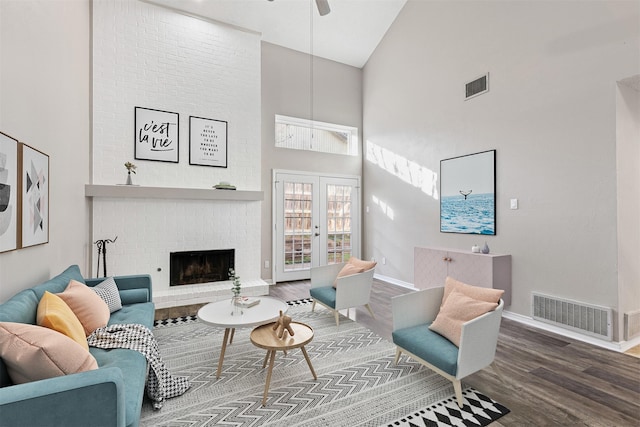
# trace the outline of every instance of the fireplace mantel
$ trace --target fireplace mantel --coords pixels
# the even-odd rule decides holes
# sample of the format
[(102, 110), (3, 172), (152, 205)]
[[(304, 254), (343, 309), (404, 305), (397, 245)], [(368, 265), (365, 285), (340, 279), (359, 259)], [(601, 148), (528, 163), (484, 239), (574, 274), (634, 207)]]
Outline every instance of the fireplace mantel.
[(126, 185), (101, 185), (85, 184), (85, 197), (92, 197), (115, 198), (143, 198), (166, 199), (185, 199), (208, 200), (262, 201), (264, 198), (264, 191), (258, 191), (223, 190), (217, 189), (193, 188), (165, 187), (157, 187)]

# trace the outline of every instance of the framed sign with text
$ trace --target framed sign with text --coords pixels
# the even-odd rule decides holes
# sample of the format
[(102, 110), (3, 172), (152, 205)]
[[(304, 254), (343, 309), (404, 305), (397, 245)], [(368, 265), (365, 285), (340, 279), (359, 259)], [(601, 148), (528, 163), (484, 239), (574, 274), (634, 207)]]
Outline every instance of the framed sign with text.
[(189, 142), (190, 146), (189, 155), (189, 164), (196, 165), (227, 168), (227, 129), (228, 123), (225, 121), (190, 116), (189, 120), (190, 128), (190, 137)]
[(140, 107), (135, 107), (135, 159), (169, 162), (179, 163), (179, 114), (171, 112)]

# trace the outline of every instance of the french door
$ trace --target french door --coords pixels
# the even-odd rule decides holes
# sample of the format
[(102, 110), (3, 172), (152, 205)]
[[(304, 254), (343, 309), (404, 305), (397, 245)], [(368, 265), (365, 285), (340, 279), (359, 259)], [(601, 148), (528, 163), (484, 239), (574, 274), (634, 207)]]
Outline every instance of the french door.
[(310, 279), (310, 267), (347, 261), (351, 255), (360, 256), (360, 178), (353, 176), (337, 176), (310, 174), (306, 172), (273, 171), (273, 216), (274, 220), (273, 239), (274, 262), (272, 275), (274, 283), (285, 281)]

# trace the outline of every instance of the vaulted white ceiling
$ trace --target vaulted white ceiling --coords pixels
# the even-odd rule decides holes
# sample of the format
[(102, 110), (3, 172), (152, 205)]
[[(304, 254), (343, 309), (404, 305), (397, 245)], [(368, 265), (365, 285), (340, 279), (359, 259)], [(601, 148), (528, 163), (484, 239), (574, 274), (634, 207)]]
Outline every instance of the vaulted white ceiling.
[(320, 16), (313, 0), (147, 0), (145, 1), (171, 8), (192, 15), (233, 25), (251, 31), (261, 33), (264, 41), (357, 67), (362, 69), (407, 0), (328, 0), (331, 10), (328, 15)]

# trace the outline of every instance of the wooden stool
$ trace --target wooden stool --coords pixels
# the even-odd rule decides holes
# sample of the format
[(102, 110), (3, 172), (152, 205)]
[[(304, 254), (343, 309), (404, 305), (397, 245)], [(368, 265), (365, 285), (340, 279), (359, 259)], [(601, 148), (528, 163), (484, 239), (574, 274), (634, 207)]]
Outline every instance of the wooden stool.
[(293, 337), (286, 332), (283, 338), (278, 338), (276, 332), (273, 328), (275, 322), (254, 328), (250, 335), (250, 340), (254, 345), (267, 351), (263, 364), (264, 369), (269, 358), (269, 364), (262, 404), (265, 407), (275, 358), (276, 351), (285, 351), (297, 348), (301, 349), (314, 379), (317, 379), (314, 369), (304, 346), (313, 340), (313, 328), (305, 324), (297, 322), (291, 322), (290, 325), (294, 332)]

